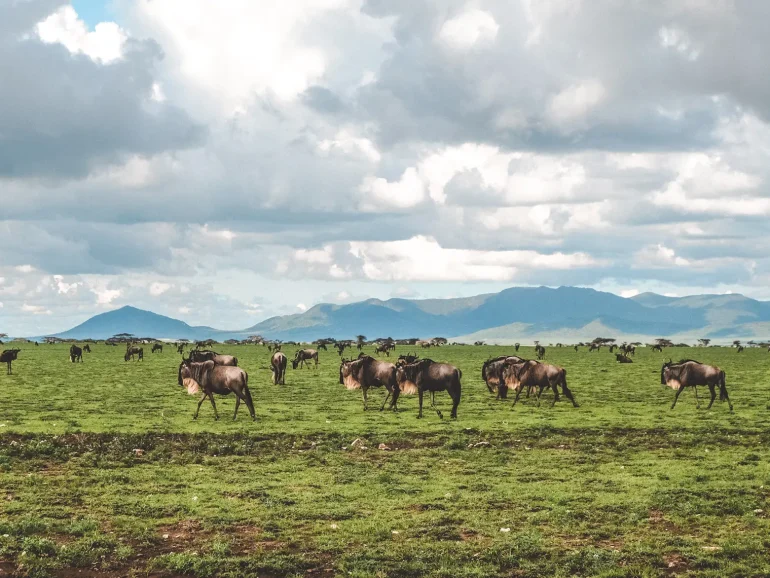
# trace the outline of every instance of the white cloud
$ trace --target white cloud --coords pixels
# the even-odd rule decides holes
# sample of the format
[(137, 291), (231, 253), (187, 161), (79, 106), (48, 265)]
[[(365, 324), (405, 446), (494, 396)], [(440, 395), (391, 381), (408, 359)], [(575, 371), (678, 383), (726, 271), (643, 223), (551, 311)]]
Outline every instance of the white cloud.
[(60, 275), (54, 275), (53, 277), (58, 293), (63, 294), (69, 294), (76, 291), (78, 287), (83, 284), (78, 282), (68, 283), (64, 281), (64, 277)]
[(551, 99), (548, 108), (548, 116), (554, 124), (568, 123), (582, 119), (606, 98), (606, 89), (599, 80), (592, 79), (572, 85), (564, 89)]
[(302, 303), (298, 303), (296, 306), (296, 307), (300, 312), (304, 312), (307, 311), (308, 307), (304, 304)]
[(340, 130), (333, 139), (324, 139), (318, 143), (318, 147), (322, 152), (327, 153), (340, 152), (345, 155), (357, 155), (367, 159), (373, 163), (380, 162), (381, 156), (372, 141), (366, 138), (357, 137), (345, 130)]
[(85, 23), (79, 19), (77, 13), (71, 5), (65, 5), (37, 25), (37, 32), (41, 40), (47, 43), (61, 43), (71, 52), (77, 54), (83, 53), (95, 60), (105, 63), (109, 63), (121, 57), (127, 36), (121, 28), (113, 22), (104, 22), (97, 24), (93, 32), (89, 32)]
[(399, 181), (390, 182), (383, 178), (367, 177), (360, 187), (360, 191), (365, 194), (364, 207), (379, 207), (383, 206), (403, 209), (412, 207), (423, 201), (425, 197), (425, 186), (423, 181), (415, 168), (409, 167), (402, 175)]
[(23, 265), (21, 265), (16, 267), (17, 271), (24, 274), (28, 274), (34, 272), (35, 268), (31, 265), (27, 264)]
[(35, 315), (51, 315), (52, 311), (41, 305), (32, 305), (24, 303), (21, 308), (23, 312), (28, 313)]
[(160, 282), (154, 282), (149, 286), (149, 291), (150, 295), (157, 297), (168, 291), (172, 286), (171, 284)]
[(499, 26), (492, 15), (488, 12), (477, 9), (470, 9), (448, 20), (442, 25), (439, 35), (440, 39), (452, 48), (463, 50), (467, 50), (475, 46), (493, 42), (498, 33)]
[(687, 267), (691, 265), (690, 261), (681, 257), (677, 256), (674, 250), (667, 247), (662, 244), (645, 247), (636, 252), (634, 256), (634, 263), (635, 267), (652, 268)]
[(628, 290), (624, 290), (620, 292), (620, 296), (624, 297), (625, 298), (630, 298), (636, 296), (640, 294), (640, 291), (636, 289), (630, 289)]
[(178, 308), (178, 312), (185, 315), (190, 313), (191, 312), (191, 308), (186, 306), (182, 306)]

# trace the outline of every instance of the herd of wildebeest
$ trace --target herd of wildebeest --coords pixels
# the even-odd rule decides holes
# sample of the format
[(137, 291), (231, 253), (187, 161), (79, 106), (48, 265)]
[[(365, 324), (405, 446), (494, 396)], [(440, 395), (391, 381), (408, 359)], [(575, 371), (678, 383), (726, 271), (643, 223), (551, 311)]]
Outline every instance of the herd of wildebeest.
[[(340, 358), (339, 382), (349, 390), (362, 390), (364, 410), (368, 408), (368, 389), (384, 387), (387, 395), (379, 411), (389, 408), (396, 411), (400, 395), (417, 395), (419, 400), (419, 418), (423, 417), (423, 395), (430, 394), (431, 406), (442, 419), (442, 414), (435, 404), (435, 393), (446, 391), (452, 401), (451, 417), (456, 419), (461, 397), (461, 371), (453, 365), (422, 358), (416, 353), (400, 355), (395, 364), (361, 352), (357, 358), (343, 358), (345, 350), (356, 346), (360, 351), (364, 345), (360, 337), (358, 343), (351, 341), (321, 340), (316, 342), (317, 349), (299, 348), (291, 362), (294, 369), (319, 365), (319, 349), (328, 351), (329, 344), (336, 348)], [(214, 394), (223, 395), (234, 394), (236, 398), (235, 419), (241, 402), (245, 403), (253, 420), (257, 418), (248, 384), (248, 373), (238, 366), (238, 359), (231, 355), (220, 354), (212, 350), (213, 341), (196, 342), (185, 358), (184, 349), (194, 344), (176, 343), (176, 350), (182, 357), (178, 370), (178, 384), (186, 388), (190, 395), (202, 394), (193, 418), (197, 418), (202, 403), (208, 398), (218, 419)], [(553, 393), (552, 407), (560, 398), (560, 392), (577, 408), (578, 404), (568, 385), (565, 368), (543, 362), (547, 350), (536, 341), (535, 346), (536, 360), (526, 359), (514, 354), (487, 359), (481, 366), (481, 376), (489, 391), (499, 400), (507, 399), (509, 390), (515, 393), (512, 406), (516, 405), (523, 391), (527, 397), (534, 393), (539, 407), (541, 395), (550, 389)], [(726, 401), (731, 411), (732, 407), (725, 384), (725, 372), (719, 368), (690, 359), (683, 359), (678, 362), (671, 360), (662, 364), (660, 376), (661, 384), (675, 390), (672, 410), (684, 388), (693, 387), (698, 409), (701, 403), (697, 393), (697, 386), (708, 386), (711, 398), (708, 407), (712, 407), (718, 388), (720, 401)], [(598, 338), (592, 342), (574, 345), (575, 352), (583, 345), (591, 352), (607, 347), (612, 354), (617, 348), (622, 352), (615, 355), (618, 363), (631, 363), (638, 344), (616, 345), (612, 339)], [(285, 385), (288, 357), (281, 351), (282, 343), (259, 341), (269, 349), (273, 385)], [(126, 342), (125, 361), (144, 361), (144, 349), (130, 340)], [(389, 338), (373, 343), (375, 353), (389, 357), (398, 342)], [(83, 354), (91, 352), (90, 342), (81, 347), (72, 343), (68, 356), (72, 363), (83, 362)], [(13, 373), (11, 366), (21, 349), (5, 349), (0, 356), (0, 362), (7, 362), (7, 374)], [(421, 348), (437, 347), (448, 342), (441, 337), (429, 341), (411, 340), (409, 344)], [(656, 351), (675, 344), (662, 339), (650, 347)], [(163, 343), (152, 343), (151, 353), (163, 353)], [(739, 342), (734, 342), (738, 352), (744, 351)], [(106, 345), (117, 346), (118, 342), (107, 340)], [(519, 343), (514, 345), (515, 354), (519, 352)]]

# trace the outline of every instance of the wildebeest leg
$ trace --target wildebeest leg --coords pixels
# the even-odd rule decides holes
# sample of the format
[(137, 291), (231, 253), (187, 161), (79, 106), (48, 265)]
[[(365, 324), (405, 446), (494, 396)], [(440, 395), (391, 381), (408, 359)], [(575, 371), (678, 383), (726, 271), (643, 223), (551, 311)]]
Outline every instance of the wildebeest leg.
[(710, 394), (711, 397), (710, 402), (707, 408), (708, 411), (712, 406), (716, 396), (715, 388), (713, 384), (709, 384)]
[(457, 417), (457, 409), (459, 405), (460, 401), (460, 397), (459, 392), (453, 392), (449, 394), (452, 399), (453, 403), (451, 412), (450, 417), (456, 419)]
[(514, 399), (513, 403), (511, 407), (513, 409), (518, 401), (520, 395), (522, 390), (522, 389), (521, 385), (516, 391), (516, 395)]
[(423, 417), (423, 390), (419, 388), (418, 392), (419, 400), (419, 408), (418, 419), (419, 419)]
[(235, 421), (237, 417), (237, 413), (241, 400), (241, 398), (237, 391), (236, 393), (235, 391), (236, 398), (236, 402), (235, 409), (233, 417), (233, 421)]
[(559, 401), (559, 396), (557, 386), (554, 382), (550, 384), (552, 390), (554, 394), (554, 399), (552, 403), (551, 407), (554, 407), (556, 402)]
[(573, 403), (573, 407), (579, 407), (573, 396), (571, 391), (567, 386), (565, 379), (561, 384), (562, 389), (562, 393)]
[(383, 411), (387, 402), (391, 395), (391, 390), (386, 388), (386, 397), (381, 407), (380, 411)]
[(432, 396), (431, 404), (433, 408), (437, 413), (441, 420), (442, 418), (443, 420), (443, 415), (441, 411), (436, 407), (435, 402), (435, 391), (431, 391), (431, 398)]
[(204, 393), (199, 402), (197, 406), (196, 411), (193, 417), (193, 419), (197, 419), (201, 405), (205, 400), (208, 394), (204, 392)]
[(210, 401), (214, 410), (215, 416), (215, 420), (219, 419), (218, 413), (215, 402), (213, 397), (213, 393), (212, 392), (209, 396)]
[(696, 403), (696, 408), (699, 409), (700, 407), (700, 403), (699, 398), (697, 392), (697, 386), (694, 385), (693, 388), (695, 393)]
[(362, 393), (363, 399), (364, 411), (368, 410), (367, 405), (367, 389), (369, 388), (363, 387), (362, 388)]
[(670, 409), (674, 409), (675, 406), (677, 402), (679, 396), (684, 388), (685, 387), (680, 386), (675, 395), (675, 398)]

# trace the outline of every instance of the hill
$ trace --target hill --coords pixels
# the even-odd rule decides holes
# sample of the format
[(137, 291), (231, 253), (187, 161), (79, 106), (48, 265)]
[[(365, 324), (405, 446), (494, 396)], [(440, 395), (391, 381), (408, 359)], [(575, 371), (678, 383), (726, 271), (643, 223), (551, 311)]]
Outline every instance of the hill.
[(465, 298), (416, 300), (400, 299), (373, 299), (345, 305), (319, 304), (300, 314), (273, 317), (241, 331), (223, 331), (207, 327), (195, 327), (181, 321), (131, 307), (126, 307), (99, 315), (68, 331), (56, 336), (66, 338), (104, 338), (120, 332), (161, 338), (216, 339), (243, 338), (256, 333), (270, 339), (309, 341), (323, 337), (348, 339), (362, 333), (371, 339), (388, 336), (398, 338), (442, 336), (460, 341), (484, 340), (501, 343), (516, 341), (586, 341), (599, 335), (641, 341), (662, 337), (691, 342), (699, 338), (712, 338), (715, 342), (736, 339), (770, 339), (770, 304), (735, 294), (667, 297), (645, 292), (629, 299), (591, 289), (568, 287), (514, 287), (495, 293)]

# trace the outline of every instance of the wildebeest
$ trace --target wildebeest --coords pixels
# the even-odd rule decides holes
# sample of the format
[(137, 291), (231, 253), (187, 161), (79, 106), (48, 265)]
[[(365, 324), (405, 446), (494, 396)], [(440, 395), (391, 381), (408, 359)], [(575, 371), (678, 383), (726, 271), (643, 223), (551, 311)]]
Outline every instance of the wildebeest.
[(279, 343), (270, 343), (272, 344), (268, 344), (268, 350), (272, 352), (273, 351), (280, 351), (281, 349), (281, 344)]
[(574, 349), (576, 353), (577, 351), (578, 353), (579, 347), (578, 345), (574, 345)]
[(404, 365), (413, 363), (419, 359), (419, 357), (415, 352), (410, 354), (403, 354), (399, 356), (396, 366)]
[(70, 348), (69, 353), (70, 362), (74, 363), (78, 361), (83, 362), (82, 355), (83, 357), (83, 350), (79, 347), (73, 344)]
[(626, 355), (630, 354), (635, 355), (635, 346), (623, 343), (619, 348), (622, 353)]
[(742, 345), (738, 345), (737, 348), (737, 353), (740, 353), (744, 351), (744, 347)]
[(276, 385), (285, 385), (285, 376), (287, 365), (287, 357), (281, 352), (274, 352), (271, 357), (271, 364), (273, 384)]
[(610, 344), (609, 347), (609, 351), (610, 353), (614, 353), (614, 351), (618, 346), (615, 344)]
[(18, 349), (10, 349), (8, 350), (4, 350), (0, 356), (0, 363), (5, 362), (7, 365), (7, 375), (12, 375), (12, 362), (17, 359), (18, 353), (22, 350)]
[(540, 398), (544, 390), (550, 387), (554, 393), (554, 399), (552, 406), (559, 400), (558, 386), (561, 386), (562, 392), (572, 403), (574, 407), (579, 407), (567, 385), (566, 378), (566, 370), (557, 366), (531, 360), (515, 364), (507, 364), (503, 371), (503, 379), (507, 388), (517, 391), (512, 407), (516, 405), (522, 390), (526, 388), (538, 387), (537, 402), (540, 406)]
[(390, 353), (390, 349), (391, 349), (388, 344), (384, 343), (380, 344), (378, 344), (375, 348), (375, 354), (383, 353), (387, 356), (389, 357)]
[(677, 391), (671, 407), (673, 409), (682, 390), (687, 387), (693, 387), (696, 399), (696, 407), (701, 407), (697, 393), (697, 385), (704, 385), (709, 387), (711, 399), (707, 409), (711, 408), (716, 397), (715, 388), (719, 385), (720, 393), (720, 401), (727, 401), (731, 412), (733, 408), (725, 386), (725, 372), (718, 367), (703, 364), (693, 360), (684, 359), (675, 364), (670, 360), (662, 365), (661, 372), (661, 385), (666, 385)]
[(228, 366), (238, 366), (238, 360), (235, 356), (219, 354), (211, 350), (192, 350), (189, 355), (189, 359), (193, 362), (197, 362), (199, 363), (211, 360), (217, 365)]
[[(343, 342), (345, 341), (342, 342), (337, 342), (335, 343), (335, 347), (337, 350), (340, 357), (342, 356), (345, 349), (351, 346), (349, 342)], [(360, 350), (361, 348), (362, 347), (357, 348)]]
[(662, 352), (663, 350), (662, 346), (658, 344), (656, 344), (652, 346), (651, 350), (654, 351)]
[(515, 343), (514, 346), (516, 352), (518, 352), (520, 347), (520, 343)]
[(623, 354), (616, 354), (616, 359), (618, 363), (633, 363), (633, 362), (630, 358)]
[(589, 346), (589, 352), (596, 351), (600, 351), (601, 347), (601, 345), (596, 343), (591, 343)]
[(211, 360), (200, 363), (193, 362), (188, 359), (183, 359), (179, 366), (178, 377), (178, 385), (186, 387), (189, 394), (194, 395), (202, 391), (203, 395), (199, 402), (193, 419), (197, 419), (200, 407), (207, 396), (210, 400), (215, 414), (215, 420), (219, 418), (213, 394), (226, 395), (232, 392), (236, 395), (236, 404), (233, 419), (236, 419), (240, 402), (244, 401), (248, 408), (252, 419), (256, 419), (253, 402), (248, 386), (248, 374), (239, 367), (217, 365)]
[(430, 341), (422, 340), (418, 340), (415, 345), (416, 345), (423, 348), (429, 348), (433, 346), (434, 344)]
[(185, 346), (185, 344), (183, 343), (181, 343), (176, 346), (177, 347), (177, 351), (179, 354), (183, 354)]
[(361, 389), (363, 398), (364, 410), (367, 410), (367, 392), (370, 387), (386, 387), (387, 395), (379, 411), (383, 411), (387, 402), (392, 395), (390, 407), (395, 410), (400, 390), (396, 381), (396, 366), (389, 362), (378, 360), (370, 356), (364, 356), (354, 361), (342, 359), (339, 372), (340, 383), (350, 390)]
[(396, 379), (400, 393), (412, 394), (416, 391), (419, 396), (419, 411), (418, 418), (422, 418), (423, 400), (423, 395), (426, 391), (431, 393), (431, 405), (443, 420), (443, 415), (435, 405), (435, 392), (446, 390), (454, 402), (450, 416), (457, 419), (457, 408), (460, 402), (461, 394), (461, 371), (453, 365), (435, 362), (429, 359), (422, 359), (413, 363), (398, 367), (396, 373)]
[(158, 343), (157, 343), (152, 346), (151, 353), (155, 353), (157, 351), (161, 353), (163, 352), (163, 345)]
[(535, 348), (537, 359), (540, 360), (544, 359), (545, 355), (545, 347), (538, 345)]
[(295, 357), (292, 362), (293, 369), (297, 369), (303, 365), (310, 367), (309, 360), (314, 360), (316, 369), (319, 363), (318, 356), (318, 351), (311, 349), (302, 349), (297, 351)]
[(124, 360), (127, 362), (132, 359), (136, 356), (138, 361), (139, 360), (143, 361), (143, 348), (132, 346), (127, 348), (124, 358)]
[(506, 363), (516, 363), (524, 360), (517, 356), (502, 356), (489, 359), (482, 364), (482, 378), (486, 384), (490, 393), (496, 393), (496, 399), (503, 399), (507, 398), (507, 388), (503, 385), (501, 388), (502, 378), (502, 372)]
[(89, 344), (86, 344), (82, 349), (84, 353), (91, 353), (91, 349)]

